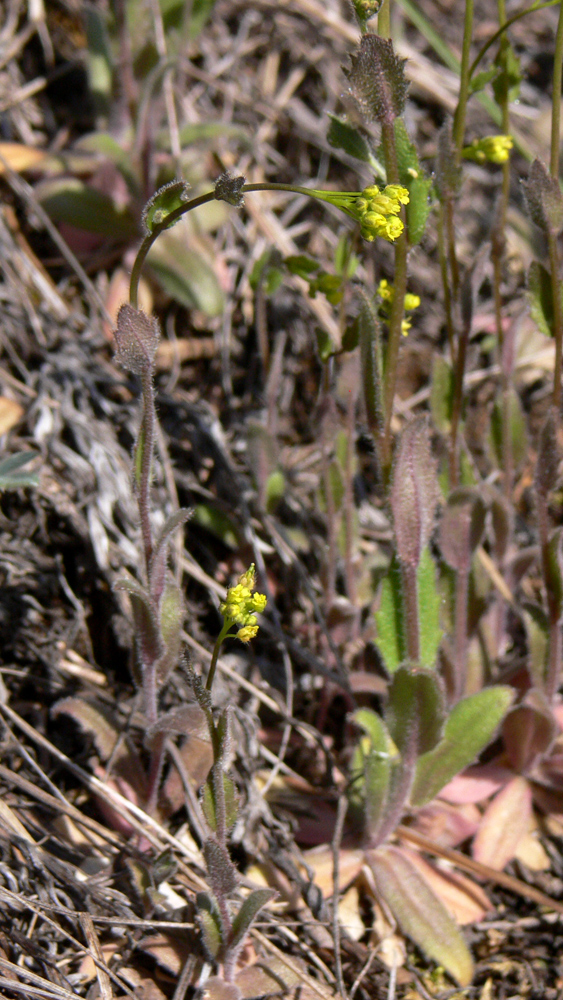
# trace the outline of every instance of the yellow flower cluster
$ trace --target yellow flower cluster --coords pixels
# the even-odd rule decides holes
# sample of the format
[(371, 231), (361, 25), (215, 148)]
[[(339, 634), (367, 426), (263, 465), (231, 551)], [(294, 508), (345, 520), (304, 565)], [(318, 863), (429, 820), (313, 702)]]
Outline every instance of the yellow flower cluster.
[[(394, 297), (394, 288), (386, 279), (382, 279), (379, 283), (377, 292), (382, 301), (384, 311), (388, 312), (393, 301)], [(405, 311), (409, 312), (419, 307), (421, 302), (419, 296), (408, 292), (405, 296), (404, 305)], [(402, 321), (402, 335), (407, 336), (412, 324), (407, 318)]]
[(237, 585), (228, 589), (226, 601), (220, 604), (220, 611), (226, 623), (239, 626), (237, 637), (241, 642), (247, 642), (255, 636), (258, 630), (256, 614), (264, 611), (268, 600), (264, 594), (252, 593), (255, 586), (255, 567), (253, 563), (246, 572), (239, 579)]
[(400, 185), (389, 184), (382, 190), (374, 184), (367, 187), (361, 192), (352, 192), (306, 191), (309, 195), (334, 205), (360, 223), (362, 237), (371, 242), (378, 236), (392, 242), (400, 236), (404, 228), (402, 220), (398, 217), (402, 206), (409, 203), (409, 191)]
[(495, 135), (473, 140), (470, 146), (464, 147), (463, 152), (464, 158), (469, 159), (481, 164), (486, 162), (490, 162), (498, 164), (505, 162), (509, 159), (510, 151), (513, 146), (513, 141), (511, 136), (507, 135)]

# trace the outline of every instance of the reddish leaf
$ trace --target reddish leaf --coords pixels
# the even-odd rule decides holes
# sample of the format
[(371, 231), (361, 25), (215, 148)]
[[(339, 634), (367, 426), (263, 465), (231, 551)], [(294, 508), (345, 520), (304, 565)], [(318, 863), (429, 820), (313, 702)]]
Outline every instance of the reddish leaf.
[(473, 842), (472, 853), (476, 860), (497, 870), (501, 871), (514, 856), (519, 843), (528, 831), (532, 809), (532, 792), (529, 782), (521, 776), (516, 776), (491, 802), (484, 813), (479, 830)]

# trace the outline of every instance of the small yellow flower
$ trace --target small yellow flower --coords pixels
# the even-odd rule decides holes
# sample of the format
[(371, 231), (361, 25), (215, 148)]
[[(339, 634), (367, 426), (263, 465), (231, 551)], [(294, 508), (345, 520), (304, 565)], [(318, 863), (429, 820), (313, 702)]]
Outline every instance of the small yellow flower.
[(237, 637), (245, 643), (256, 635), (258, 628), (256, 613), (264, 612), (267, 602), (266, 594), (252, 593), (255, 586), (255, 568), (253, 563), (246, 572), (239, 579), (236, 585), (228, 589), (226, 600), (220, 606), (220, 611), (227, 624), (239, 626)]
[[(394, 287), (389, 283), (387, 279), (382, 279), (379, 283), (377, 290), (377, 294), (382, 300), (380, 308), (380, 313), (384, 319), (388, 319), (390, 312), (390, 308), (394, 298)], [(409, 312), (415, 309), (419, 306), (421, 301), (419, 296), (408, 292), (405, 296), (404, 305), (405, 311)], [(402, 324), (402, 332), (403, 336), (407, 336), (412, 324), (409, 319), (403, 319)]]
[(513, 146), (513, 141), (511, 136), (507, 135), (494, 135), (478, 139), (473, 140), (470, 146), (464, 147), (463, 152), (464, 158), (472, 160), (478, 163), (492, 162), (498, 164), (505, 162), (509, 159), (510, 151)]
[(313, 191), (307, 192), (313, 197), (331, 203), (360, 223), (361, 234), (369, 243), (379, 236), (391, 242), (400, 236), (404, 228), (402, 220), (398, 218), (402, 206), (409, 203), (409, 194), (407, 189), (399, 185), (388, 185), (382, 190), (375, 184), (367, 186), (362, 192), (341, 192)]

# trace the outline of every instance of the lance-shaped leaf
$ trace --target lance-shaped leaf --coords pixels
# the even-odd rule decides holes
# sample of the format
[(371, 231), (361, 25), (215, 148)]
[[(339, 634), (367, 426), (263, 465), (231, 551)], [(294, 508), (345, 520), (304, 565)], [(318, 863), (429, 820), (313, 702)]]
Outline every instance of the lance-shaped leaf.
[(437, 664), (438, 649), (443, 636), (443, 630), (440, 623), (440, 612), (442, 600), (438, 587), (436, 576), (436, 565), (427, 545), (422, 553), (417, 572), (418, 605), (419, 611), (419, 624), (420, 662), (423, 667), (434, 669)]
[(394, 469), (391, 493), (391, 505), (394, 521), (397, 556), (402, 563), (417, 568), (423, 550), (431, 536), (438, 497), (438, 488), (435, 459), (432, 454), (427, 420), (414, 420), (407, 425), (402, 434)]
[(206, 742), (210, 742), (210, 737), (207, 716), (201, 707), (196, 704), (190, 704), (173, 709), (160, 717), (157, 723), (146, 731), (145, 740), (149, 746), (157, 735), (164, 733), (168, 735), (187, 735)]
[(541, 690), (533, 689), (527, 691), (520, 704), (511, 710), (505, 718), (502, 731), (506, 754), (515, 771), (520, 774), (525, 774), (550, 748), (559, 732), (559, 727), (546, 697)]
[(166, 224), (167, 218), (189, 200), (189, 184), (183, 180), (173, 180), (159, 189), (147, 203), (142, 216), (143, 225), (147, 234), (153, 232), (156, 227), (164, 225), (164, 228), (169, 228), (175, 224), (177, 218)]
[(354, 713), (354, 722), (365, 731), (354, 752), (351, 763), (351, 786), (350, 797), (353, 804), (362, 805), (364, 809), (368, 835), (374, 835), (387, 805), (391, 772), (393, 765), (399, 763), (399, 755), (380, 716), (368, 709), (360, 709)]
[(115, 358), (126, 369), (139, 376), (151, 374), (154, 368), (154, 361), (160, 338), (160, 334), (157, 319), (148, 317), (143, 311), (125, 303), (120, 308), (117, 319), (117, 326), (114, 334), (116, 347)]
[(350, 156), (363, 162), (372, 163), (374, 158), (367, 140), (357, 128), (345, 121), (329, 113), (330, 124), (327, 134), (328, 143), (334, 148), (341, 149)]
[(37, 453), (27, 452), (22, 452), (10, 456), (0, 462), (0, 491), (5, 490), (13, 490), (28, 487), (37, 486), (39, 482), (39, 478), (37, 472), (26, 472), (20, 471), (24, 466), (37, 457)]
[(215, 960), (220, 953), (225, 942), (225, 930), (219, 908), (216, 901), (210, 893), (200, 892), (196, 894), (196, 903), (197, 919), (201, 932), (202, 940), (205, 950), (211, 961)]
[(169, 542), (174, 531), (188, 520), (193, 514), (193, 510), (184, 508), (177, 511), (168, 518), (155, 541), (149, 569), (149, 588), (152, 599), (157, 607), (161, 597), (166, 579), (167, 551)]
[(381, 123), (390, 123), (403, 112), (407, 95), (408, 85), (404, 71), (404, 60), (396, 56), (391, 39), (385, 39), (373, 34), (367, 34), (362, 37), (359, 48), (351, 58), (351, 68), (348, 72), (349, 92), (368, 121), (377, 121)]
[(513, 859), (523, 837), (529, 832), (532, 813), (532, 791), (529, 783), (523, 776), (516, 776), (494, 797), (487, 807), (472, 845), (472, 854), (475, 859), (483, 864), (500, 871)]
[(237, 796), (234, 783), (223, 771), (213, 768), (203, 788), (201, 804), (204, 815), (212, 831), (216, 833), (218, 826), (218, 806), (215, 783), (216, 780), (223, 780), (223, 794), (225, 810), (225, 823), (227, 830), (231, 829), (235, 822), (238, 814)]
[(528, 602), (522, 604), (521, 615), (526, 633), (528, 654), (527, 661), (528, 671), (533, 684), (542, 690), (546, 680), (547, 657), (549, 645), (549, 627), (547, 615), (542, 607)]
[(492, 490), (489, 506), (494, 539), (494, 548), (497, 556), (500, 560), (505, 556), (509, 542), (512, 536), (512, 528), (513, 520), (512, 507), (505, 497), (496, 490)]
[(563, 197), (558, 180), (550, 175), (546, 167), (540, 160), (536, 158), (531, 165), (527, 182), (523, 182), (523, 187), (530, 216), (532, 220), (544, 233), (557, 235), (563, 227)]
[(514, 690), (503, 685), (485, 689), (460, 701), (454, 706), (445, 723), (443, 736), (433, 749), (419, 757), (416, 767), (415, 779), (410, 796), (411, 806), (421, 806), (430, 801), (454, 777), (473, 762), (491, 740), (514, 698)]
[(224, 769), (228, 767), (231, 759), (233, 741), (232, 738), (232, 713), (229, 705), (220, 715), (216, 723), (216, 734), (218, 750), (216, 763)]
[(557, 436), (558, 418), (553, 408), (551, 408), (541, 428), (538, 443), (538, 450), (535, 474), (535, 485), (538, 492), (546, 499), (556, 485), (561, 454)]
[(549, 271), (539, 262), (533, 261), (528, 269), (527, 280), (527, 295), (530, 313), (542, 334), (553, 338), (554, 324), (554, 311), (553, 288)]
[(451, 493), (443, 513), (440, 525), (440, 547), (444, 560), (457, 572), (466, 574), (470, 571), (472, 554), (479, 543), (484, 529), (486, 512), (486, 506), (480, 494), (472, 488), (460, 487)]
[(147, 592), (131, 575), (128, 574), (119, 578), (113, 585), (114, 590), (127, 592), (130, 598), (135, 627), (135, 638), (142, 665), (155, 663), (163, 654), (165, 650), (160, 631), (158, 619)]
[(431, 750), (439, 740), (444, 720), (444, 697), (437, 675), (421, 670), (414, 670), (401, 667), (394, 675), (389, 690), (389, 698), (385, 713), (385, 722), (392, 739), (404, 759), (408, 761)]
[(432, 186), (432, 181), (425, 173), (419, 161), (416, 149), (410, 140), (402, 118), (396, 118), (394, 127), (399, 177), (399, 181), (409, 191), (409, 200), (406, 209), (408, 237), (410, 245), (415, 245), (419, 243), (424, 233), (431, 208), (429, 197)]
[(275, 890), (269, 889), (256, 889), (250, 893), (241, 906), (233, 920), (231, 933), (228, 945), (229, 957), (232, 961), (232, 954), (242, 946), (245, 937), (259, 913), (277, 894)]
[(181, 633), (185, 615), (185, 606), (182, 592), (170, 573), (162, 596), (159, 611), (161, 636), (166, 648), (158, 662), (158, 674), (159, 682), (163, 683), (177, 664), (180, 654), (182, 643)]
[[(528, 437), (526, 420), (518, 392), (511, 386), (508, 391), (508, 430), (510, 435), (513, 460), (516, 468), (522, 463), (528, 453)], [(495, 402), (491, 416), (491, 440), (498, 464), (502, 468), (503, 460), (503, 442), (502, 438), (503, 432), (502, 424), (503, 420), (503, 400), (499, 397)]]
[(234, 892), (239, 882), (238, 873), (225, 848), (210, 837), (204, 844), (202, 849), (206, 864), (208, 881), (216, 897), (222, 899)]
[(544, 570), (545, 575), (544, 584), (547, 590), (550, 613), (557, 611), (560, 615), (563, 607), (563, 569), (562, 565), (563, 559), (562, 545), (563, 539), (563, 528), (559, 527), (552, 532), (549, 539), (547, 558), (547, 563)]
[(473, 965), (470, 953), (457, 926), (408, 856), (398, 847), (387, 845), (366, 853), (366, 860), (373, 874), (378, 895), (390, 909), (402, 930), (432, 959), (444, 967), (460, 986), (469, 986), (473, 976)]

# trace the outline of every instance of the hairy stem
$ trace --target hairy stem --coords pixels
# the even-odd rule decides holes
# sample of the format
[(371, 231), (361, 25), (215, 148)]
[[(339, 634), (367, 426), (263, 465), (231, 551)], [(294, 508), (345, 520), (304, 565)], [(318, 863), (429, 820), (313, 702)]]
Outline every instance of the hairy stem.
[(473, 26), (474, 5), (472, 0), (465, 0), (465, 9), (464, 28), (460, 74), (460, 86), (457, 109), (454, 116), (453, 137), (457, 152), (458, 163), (461, 158), (461, 154), (464, 138), (467, 100), (469, 95), (470, 75), (470, 56)]
[(148, 578), (153, 546), (152, 532), (150, 520), (150, 489), (155, 438), (156, 413), (154, 401), (153, 378), (153, 371), (146, 371), (141, 378), (142, 388), (143, 410), (140, 431), (136, 447), (135, 466), (135, 476), (137, 487), (137, 501), (139, 512), (144, 551), (146, 577)]
[(407, 655), (409, 660), (416, 664), (419, 660), (420, 656), (419, 617), (417, 573), (416, 567), (405, 563), (401, 565), (403, 595), (405, 612)]
[(553, 306), (553, 332), (555, 343), (554, 381), (553, 388), (553, 405), (558, 418), (560, 417), (563, 343), (563, 320), (561, 304), (561, 285), (559, 253), (556, 233), (549, 231), (548, 236), (548, 245)]
[(558, 180), (559, 176), (560, 134), (561, 100), (563, 61), (563, 5), (560, 5), (559, 16), (555, 45), (552, 96), (551, 139), (550, 170), (551, 176)]

